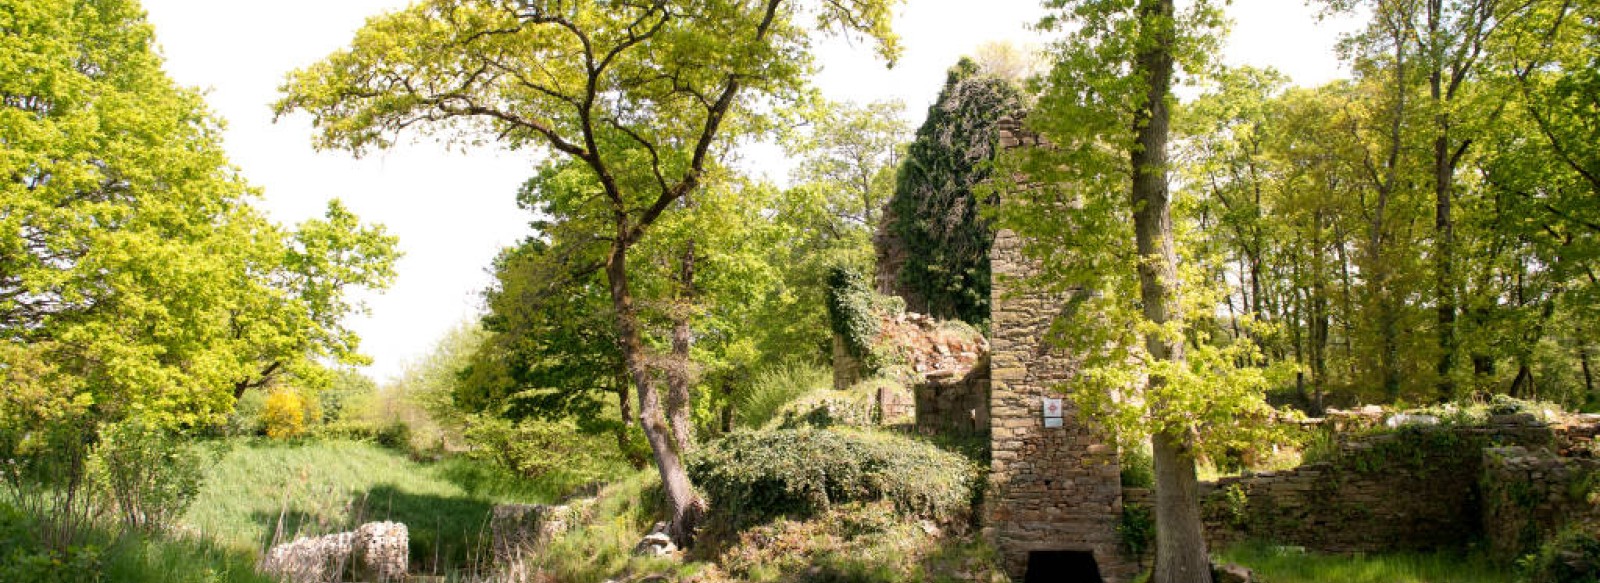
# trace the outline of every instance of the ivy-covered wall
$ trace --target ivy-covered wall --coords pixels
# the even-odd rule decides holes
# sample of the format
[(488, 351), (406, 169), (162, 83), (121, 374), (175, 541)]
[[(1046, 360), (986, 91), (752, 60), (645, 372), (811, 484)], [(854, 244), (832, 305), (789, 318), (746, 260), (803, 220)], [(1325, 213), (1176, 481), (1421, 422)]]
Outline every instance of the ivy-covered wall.
[(945, 86), (918, 132), (897, 175), (896, 189), (887, 206), (877, 240), (879, 272), (876, 278), (880, 293), (902, 296), (911, 310), (945, 319), (958, 319), (986, 329), (990, 310), (990, 248), (995, 236), (980, 211), (987, 202), (979, 200), (973, 189), (988, 179), (994, 157), (999, 151), (999, 120), (1022, 117), (1025, 106), (1022, 92), (1009, 80), (981, 74), (971, 61), (964, 59), (951, 69)]

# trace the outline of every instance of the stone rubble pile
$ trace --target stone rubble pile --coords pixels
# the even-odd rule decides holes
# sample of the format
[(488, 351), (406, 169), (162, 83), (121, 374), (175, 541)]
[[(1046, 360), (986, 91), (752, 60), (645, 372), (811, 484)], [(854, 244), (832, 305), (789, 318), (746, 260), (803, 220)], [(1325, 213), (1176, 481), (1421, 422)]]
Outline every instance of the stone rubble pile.
[(914, 371), (930, 380), (959, 378), (968, 372), (990, 348), (987, 339), (972, 328), (913, 312), (905, 312), (884, 317), (881, 328), (879, 343), (892, 348), (904, 357)]

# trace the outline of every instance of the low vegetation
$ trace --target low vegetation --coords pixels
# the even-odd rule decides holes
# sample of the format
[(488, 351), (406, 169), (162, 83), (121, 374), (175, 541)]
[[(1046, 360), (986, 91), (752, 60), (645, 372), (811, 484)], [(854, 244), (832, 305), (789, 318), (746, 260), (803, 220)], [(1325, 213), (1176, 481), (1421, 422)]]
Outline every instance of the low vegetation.
[(824, 513), (836, 505), (857, 502), (884, 502), (904, 516), (950, 522), (968, 518), (980, 474), (970, 459), (906, 437), (888, 433), (847, 429), (801, 429), (735, 433), (709, 446), (689, 462), (690, 475), (705, 489), (715, 515), (735, 525), (751, 524), (782, 516), (807, 517)]
[(504, 469), (462, 457), (427, 463), (412, 461), (404, 453), (366, 442), (331, 440), (282, 443), (265, 440), (245, 440), (228, 443), (227, 450), (207, 472), (205, 486), (179, 523), (180, 528), (206, 536), (231, 551), (250, 554), (302, 535), (317, 535), (349, 530), (365, 522), (391, 520), (408, 524), (413, 564), (422, 573), (444, 573), (473, 566), (486, 557), (489, 540), (488, 521), (494, 503), (547, 503), (567, 494), (580, 485), (555, 472), (538, 481), (526, 480)]
[(1274, 583), (1512, 583), (1516, 580), (1505, 568), (1492, 564), (1484, 556), (1472, 554), (1464, 555), (1454, 553), (1363, 555), (1345, 556), (1308, 553), (1302, 548), (1273, 546), (1264, 544), (1247, 544), (1228, 549), (1218, 554), (1221, 561), (1243, 565), (1253, 570), (1262, 582)]

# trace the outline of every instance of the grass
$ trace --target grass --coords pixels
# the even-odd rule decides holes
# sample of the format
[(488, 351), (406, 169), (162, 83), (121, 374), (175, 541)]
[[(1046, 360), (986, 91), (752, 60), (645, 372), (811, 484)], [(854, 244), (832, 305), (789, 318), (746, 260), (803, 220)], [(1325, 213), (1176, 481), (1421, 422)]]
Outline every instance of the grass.
[(1234, 546), (1220, 555), (1219, 560), (1242, 565), (1255, 571), (1258, 581), (1265, 583), (1511, 583), (1516, 580), (1508, 568), (1498, 567), (1481, 555), (1452, 553), (1405, 553), (1347, 556), (1311, 554), (1258, 543)]
[(26, 581), (36, 583), (90, 583), (104, 581), (123, 583), (276, 583), (273, 579), (256, 573), (254, 557), (249, 553), (235, 551), (196, 537), (179, 534), (149, 534), (103, 526), (89, 526), (80, 531), (71, 547), (63, 552), (49, 551), (36, 537), (41, 521), (11, 507), (8, 502), (0, 501), (0, 581)]
[(665, 513), (662, 503), (663, 498), (655, 469), (646, 469), (611, 484), (599, 493), (590, 519), (573, 530), (552, 540), (532, 560), (531, 566), (543, 576), (535, 581), (559, 581), (567, 583), (596, 583), (613, 579), (641, 581), (651, 576), (662, 576), (674, 581), (691, 577), (704, 568), (704, 564), (682, 563), (674, 559), (633, 556), (632, 551), (641, 538)]
[(363, 522), (393, 520), (408, 525), (414, 571), (441, 574), (472, 566), (485, 555), (489, 539), (488, 520), (496, 503), (540, 503), (552, 501), (576, 486), (559, 476), (532, 483), (492, 466), (462, 458), (423, 464), (411, 460), (401, 453), (364, 442), (336, 440), (281, 443), (254, 439), (227, 442), (218, 462), (208, 470), (204, 487), (180, 522), (180, 528), (232, 552), (259, 553), (276, 542), (285, 542), (299, 535), (314, 535), (348, 530)]

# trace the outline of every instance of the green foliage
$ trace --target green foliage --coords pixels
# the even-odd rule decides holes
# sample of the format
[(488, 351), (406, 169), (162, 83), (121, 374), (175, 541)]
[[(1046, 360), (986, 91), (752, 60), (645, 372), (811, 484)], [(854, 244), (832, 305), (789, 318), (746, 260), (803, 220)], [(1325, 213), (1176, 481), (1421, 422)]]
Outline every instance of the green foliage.
[(734, 524), (754, 523), (782, 515), (810, 516), (827, 511), (833, 505), (856, 501), (888, 501), (902, 514), (947, 521), (967, 516), (977, 483), (975, 466), (969, 459), (899, 435), (847, 430), (798, 429), (755, 432), (740, 431), (711, 444), (689, 461), (689, 473), (706, 491), (713, 511)]
[(870, 358), (879, 330), (880, 320), (873, 307), (873, 294), (867, 283), (864, 275), (843, 266), (835, 266), (829, 270), (827, 278), (827, 305), (831, 328), (843, 341), (847, 351), (850, 355), (864, 362)]
[(472, 448), (469, 456), (490, 461), (519, 475), (535, 479), (592, 483), (616, 476), (619, 468), (629, 467), (629, 460), (640, 458), (648, 448), (638, 430), (627, 432), (628, 442), (620, 445), (615, 434), (584, 432), (572, 421), (511, 420), (479, 416), (470, 419), (465, 431), (465, 439)]
[(1140, 504), (1124, 504), (1120, 520), (1116, 527), (1122, 545), (1128, 556), (1136, 558), (1144, 557), (1155, 541), (1155, 525), (1152, 510), (1149, 506)]
[(53, 364), (46, 388), (65, 401), (92, 400), (97, 421), (114, 422), (134, 414), (168, 428), (207, 426), (223, 420), (237, 391), (282, 376), (317, 377), (324, 361), (358, 362), (357, 340), (341, 320), (360, 307), (346, 298), (352, 287), (382, 288), (392, 279), (395, 241), (380, 228), (364, 226), (339, 203), (329, 204), (326, 217), (288, 229), (272, 224), (248, 203), (257, 194), (228, 162), (222, 149), (220, 123), (207, 112), (199, 92), (177, 86), (161, 71), (150, 29), (136, 0), (27, 0), (8, 3), (0, 22), (7, 33), (0, 45), (0, 94), (8, 96), (0, 106), (0, 176), (0, 208), (6, 208), (0, 232), (0, 326), (8, 346), (3, 363), (9, 368), (37, 359)]
[(896, 277), (901, 287), (911, 292), (908, 301), (912, 309), (947, 319), (958, 319), (986, 329), (989, 321), (990, 271), (988, 253), (994, 236), (981, 208), (994, 202), (982, 200), (973, 190), (990, 177), (993, 158), (999, 154), (997, 122), (1002, 118), (1021, 118), (1025, 108), (1023, 93), (1009, 80), (979, 73), (975, 64), (965, 58), (949, 71), (948, 80), (909, 147), (886, 211), (887, 230), (905, 248), (906, 262)]
[(1120, 467), (1121, 485), (1125, 488), (1150, 488), (1154, 486), (1155, 480), (1152, 456), (1149, 451), (1138, 447), (1123, 449), (1120, 458)]
[(1564, 530), (1546, 542), (1534, 553), (1521, 558), (1517, 562), (1518, 581), (1528, 583), (1577, 583), (1590, 582), (1600, 579), (1600, 538), (1582, 528), (1574, 527)]
[(170, 526), (187, 508), (199, 491), (207, 456), (202, 447), (188, 441), (181, 435), (154, 426), (141, 419), (133, 418), (102, 429), (91, 462), (92, 478), (104, 484), (114, 502), (123, 526), (144, 530), (160, 530)]
[(826, 367), (791, 361), (765, 368), (757, 372), (737, 409), (740, 426), (751, 428), (763, 428), (779, 416), (781, 410), (804, 395), (831, 388), (831, 372)]
[(839, 505), (819, 516), (803, 521), (783, 519), (735, 533), (729, 540), (704, 543), (721, 548), (713, 556), (726, 577), (710, 581), (798, 582), (815, 581), (849, 581), (869, 583), (984, 581), (1001, 573), (999, 553), (980, 537), (929, 532), (918, 522), (904, 520), (889, 503), (851, 503)]
[(1264, 543), (1249, 543), (1230, 547), (1219, 553), (1218, 561), (1239, 564), (1251, 569), (1263, 580), (1275, 583), (1433, 583), (1440, 582), (1463, 583), (1509, 583), (1514, 579), (1505, 570), (1494, 565), (1482, 554), (1462, 554), (1448, 551), (1430, 554), (1381, 554), (1325, 555), (1308, 553), (1302, 548), (1275, 546)]

